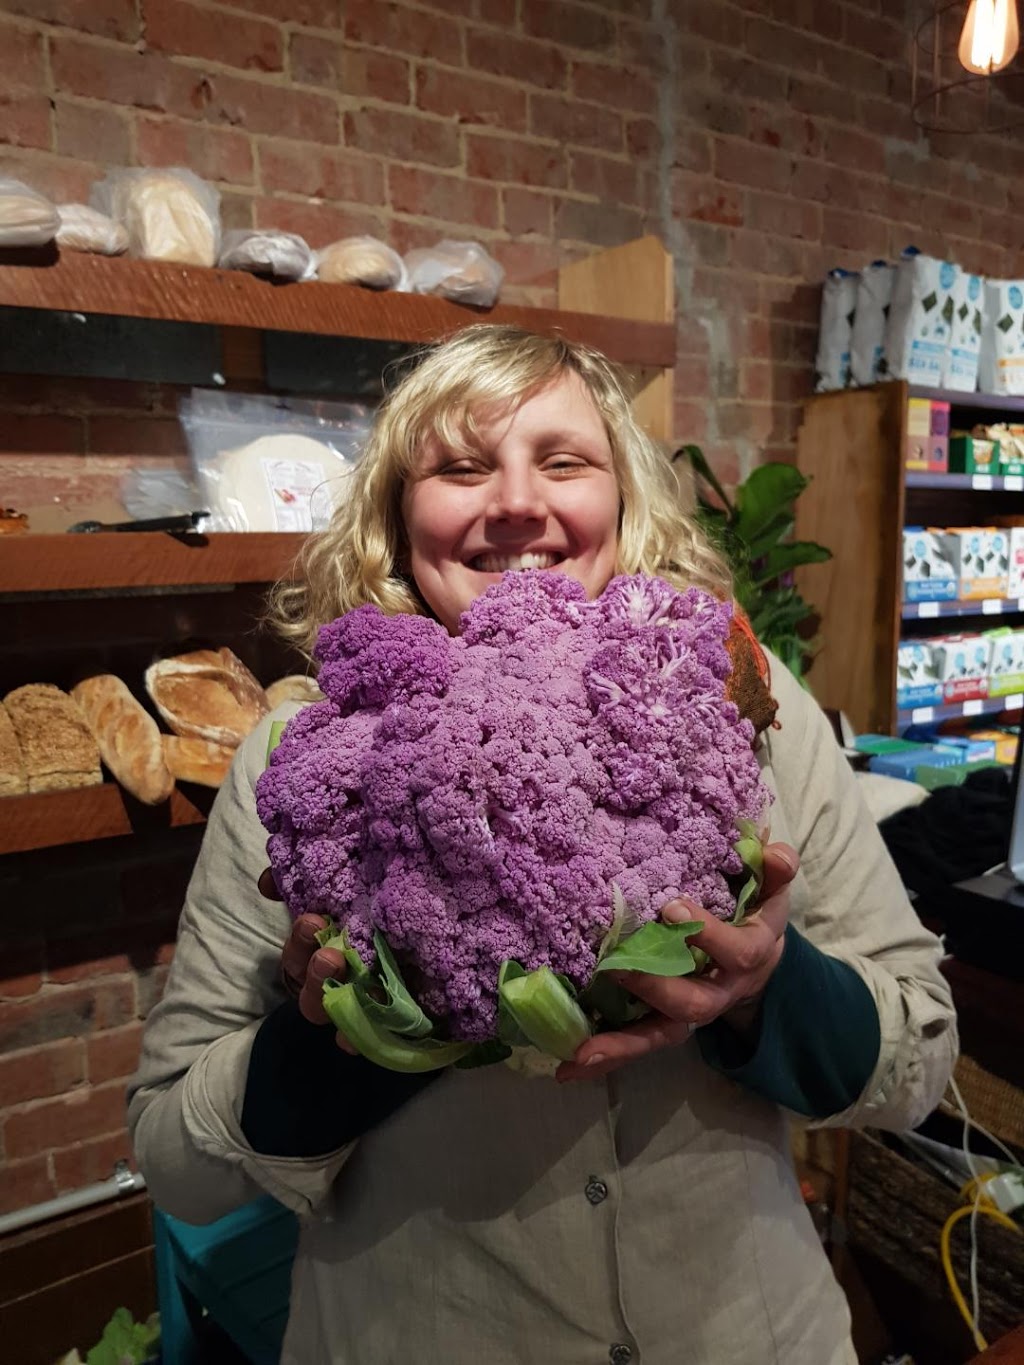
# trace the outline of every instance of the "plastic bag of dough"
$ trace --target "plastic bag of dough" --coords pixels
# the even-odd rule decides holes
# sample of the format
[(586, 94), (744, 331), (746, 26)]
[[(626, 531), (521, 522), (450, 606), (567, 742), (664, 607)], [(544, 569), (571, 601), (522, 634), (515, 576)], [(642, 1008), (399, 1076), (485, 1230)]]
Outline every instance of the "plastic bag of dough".
[(45, 245), (53, 240), (59, 226), (58, 210), (48, 199), (20, 181), (0, 175), (0, 247), (31, 247)]
[(371, 236), (357, 236), (333, 242), (316, 253), (317, 278), (323, 282), (353, 284), (373, 289), (406, 291), (408, 287), (406, 267), (399, 254), (383, 242)]
[(123, 224), (127, 230), (130, 254), (146, 259), (208, 267), (216, 264), (220, 246), (219, 192), (185, 168), (116, 170), (92, 187), (91, 198), (92, 206)]
[(60, 223), (56, 236), (57, 243), (60, 249), (106, 255), (118, 255), (124, 253), (128, 246), (127, 232), (123, 226), (106, 215), (87, 205), (68, 202), (57, 207)]
[(233, 229), (225, 234), (218, 264), (221, 268), (244, 270), (285, 280), (297, 281), (315, 278), (316, 270), (313, 252), (303, 238), (295, 234), (274, 230)]
[(409, 289), (416, 293), (438, 295), (460, 303), (488, 307), (495, 303), (504, 277), (503, 268), (478, 243), (443, 240), (430, 249), (417, 249), (406, 254), (405, 262), (409, 275)]
[(815, 392), (820, 393), (845, 388), (850, 382), (851, 344), (860, 274), (836, 268), (827, 275), (823, 288), (815, 369)]

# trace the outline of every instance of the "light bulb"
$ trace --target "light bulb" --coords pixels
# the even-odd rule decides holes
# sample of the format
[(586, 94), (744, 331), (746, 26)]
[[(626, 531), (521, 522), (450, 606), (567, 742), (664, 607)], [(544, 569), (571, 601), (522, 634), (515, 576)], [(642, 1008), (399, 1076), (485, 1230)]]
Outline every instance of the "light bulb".
[(1010, 63), (1018, 51), (1020, 40), (1016, 0), (971, 0), (958, 46), (959, 61), (964, 68), (976, 74), (987, 75), (1000, 71)]

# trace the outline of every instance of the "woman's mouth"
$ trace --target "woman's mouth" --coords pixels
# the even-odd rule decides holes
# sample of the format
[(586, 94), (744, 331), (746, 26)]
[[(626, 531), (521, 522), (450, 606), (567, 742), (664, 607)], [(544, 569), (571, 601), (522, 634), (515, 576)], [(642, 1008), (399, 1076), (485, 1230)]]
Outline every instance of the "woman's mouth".
[(541, 569), (549, 569), (562, 562), (562, 556), (549, 552), (526, 552), (518, 554), (505, 554), (489, 553), (476, 556), (469, 561), (469, 568), (484, 573), (502, 573), (514, 570)]

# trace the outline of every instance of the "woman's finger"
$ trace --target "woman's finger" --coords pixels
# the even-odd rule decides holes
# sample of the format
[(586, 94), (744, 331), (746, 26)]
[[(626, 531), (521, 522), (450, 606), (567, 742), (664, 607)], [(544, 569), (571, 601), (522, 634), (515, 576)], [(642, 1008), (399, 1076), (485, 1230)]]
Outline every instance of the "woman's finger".
[(328, 1018), (323, 1005), (323, 985), (329, 979), (343, 980), (346, 972), (346, 964), (344, 956), (339, 949), (325, 948), (317, 950), (309, 960), (308, 967), (298, 998), (300, 1012), (310, 1023), (323, 1024)]
[(277, 886), (273, 871), (269, 866), (260, 875), (258, 879), (258, 888), (261, 894), (267, 899), (281, 902), (283, 898)]
[(327, 921), (324, 917), (313, 914), (304, 914), (295, 920), (281, 955), (282, 978), (290, 994), (297, 995), (304, 981), (311, 957), (318, 950), (317, 933), (326, 926)]
[(778, 939), (784, 931), (788, 915), (787, 895), (783, 892), (778, 894), (740, 925), (734, 925), (711, 918), (706, 919), (702, 931), (687, 941), (708, 954), (717, 968), (725, 972), (747, 975), (758, 972), (776, 955)]
[(692, 1029), (687, 1022), (652, 1015), (623, 1030), (599, 1034), (580, 1046), (572, 1061), (560, 1064), (555, 1077), (560, 1082), (597, 1078), (617, 1069), (630, 1061), (665, 1047), (674, 1046), (686, 1041)]
[(789, 845), (781, 842), (766, 845), (764, 849), (764, 872), (760, 900), (768, 899), (792, 881), (798, 872), (800, 865), (799, 853)]
[(617, 982), (657, 1013), (670, 1021), (698, 1027), (708, 1023), (733, 1005), (740, 996), (734, 984), (715, 976), (693, 977), (663, 977), (641, 972), (613, 973)]

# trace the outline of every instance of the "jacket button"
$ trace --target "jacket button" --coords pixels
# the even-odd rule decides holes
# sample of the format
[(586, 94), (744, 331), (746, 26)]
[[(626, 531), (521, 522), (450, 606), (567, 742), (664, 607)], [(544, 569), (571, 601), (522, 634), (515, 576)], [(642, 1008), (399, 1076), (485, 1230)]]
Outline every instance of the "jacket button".
[(611, 1346), (609, 1352), (609, 1359), (612, 1365), (628, 1365), (633, 1356), (632, 1348), (625, 1344), (618, 1343)]
[(592, 1205), (598, 1205), (606, 1199), (609, 1192), (606, 1183), (595, 1176), (590, 1176), (584, 1189), (586, 1197)]

